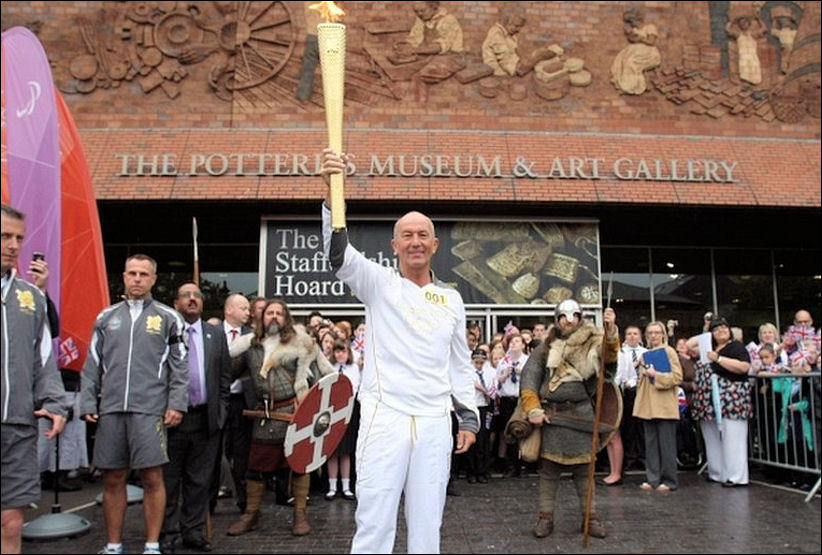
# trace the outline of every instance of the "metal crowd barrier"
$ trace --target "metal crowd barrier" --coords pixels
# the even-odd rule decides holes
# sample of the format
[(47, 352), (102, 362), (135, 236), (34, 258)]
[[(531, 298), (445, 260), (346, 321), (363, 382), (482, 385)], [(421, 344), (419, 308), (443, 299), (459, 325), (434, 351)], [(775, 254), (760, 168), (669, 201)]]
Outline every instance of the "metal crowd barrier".
[(809, 501), (820, 488), (820, 409), (819, 387), (822, 376), (818, 372), (814, 373), (772, 374), (753, 377), (754, 387), (751, 393), (755, 417), (749, 423), (749, 457), (751, 461), (788, 470), (815, 475), (817, 479), (805, 501)]

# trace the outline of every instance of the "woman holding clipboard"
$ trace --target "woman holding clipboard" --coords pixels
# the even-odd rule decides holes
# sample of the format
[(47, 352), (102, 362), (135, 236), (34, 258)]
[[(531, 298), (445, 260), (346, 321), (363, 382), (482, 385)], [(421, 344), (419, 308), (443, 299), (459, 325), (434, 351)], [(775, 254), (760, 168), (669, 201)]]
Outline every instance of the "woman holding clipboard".
[(679, 410), (676, 388), (681, 383), (683, 375), (677, 352), (668, 345), (665, 325), (661, 322), (655, 321), (648, 324), (645, 329), (646, 341), (649, 350), (640, 356), (639, 378), (633, 417), (643, 420), (645, 439), (645, 459), (647, 480), (640, 485), (640, 489), (667, 492), (676, 490), (678, 486), (676, 454), (677, 456), (676, 429), (679, 418)]
[[(721, 482), (724, 487), (746, 486), (749, 482), (748, 465), (748, 419), (752, 418), (751, 384), (747, 375), (751, 366), (748, 352), (740, 342), (733, 340), (728, 322), (723, 318), (713, 318), (709, 327), (712, 338), (711, 349), (705, 353), (709, 364), (701, 364), (695, 380), (695, 403), (694, 414), (700, 421), (700, 427), (704, 439), (708, 465), (707, 470), (709, 481)], [(688, 340), (688, 348), (695, 353), (699, 348), (699, 335)]]

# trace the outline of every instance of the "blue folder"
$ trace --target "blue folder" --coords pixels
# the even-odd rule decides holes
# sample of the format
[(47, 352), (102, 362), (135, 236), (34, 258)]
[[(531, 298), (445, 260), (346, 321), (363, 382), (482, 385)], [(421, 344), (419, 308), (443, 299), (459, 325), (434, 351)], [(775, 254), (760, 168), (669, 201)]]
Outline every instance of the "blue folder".
[[(663, 347), (646, 351), (642, 356), (645, 366), (653, 366), (656, 372), (671, 373), (671, 368), (666, 349)], [(651, 383), (653, 383), (653, 379), (651, 377)]]

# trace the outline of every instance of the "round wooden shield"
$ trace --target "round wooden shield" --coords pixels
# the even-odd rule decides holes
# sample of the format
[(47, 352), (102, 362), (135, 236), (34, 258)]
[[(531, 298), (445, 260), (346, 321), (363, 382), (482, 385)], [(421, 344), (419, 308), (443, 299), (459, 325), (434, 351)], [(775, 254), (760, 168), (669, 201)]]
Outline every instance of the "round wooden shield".
[(321, 466), (334, 452), (341, 440), (352, 415), (354, 404), (353, 388), (349, 379), (341, 373), (333, 373), (325, 376), (312, 386), (295, 413), (287, 429), (284, 445), (284, 453), (291, 469), (297, 473), (304, 474), (312, 471)]

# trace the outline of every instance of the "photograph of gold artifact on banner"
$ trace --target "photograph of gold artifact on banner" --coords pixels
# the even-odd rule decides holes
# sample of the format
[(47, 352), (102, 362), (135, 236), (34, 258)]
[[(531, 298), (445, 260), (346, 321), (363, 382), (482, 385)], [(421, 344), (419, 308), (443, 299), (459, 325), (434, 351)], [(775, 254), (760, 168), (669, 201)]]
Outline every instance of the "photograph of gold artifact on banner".
[(597, 225), (593, 223), (552, 222), (548, 221), (513, 222), (456, 222), (450, 230), (452, 244), (450, 251), (459, 261), (450, 270), (496, 304), (556, 304), (573, 297), (583, 304), (597, 305), (601, 303), (599, 272), (599, 246)]

